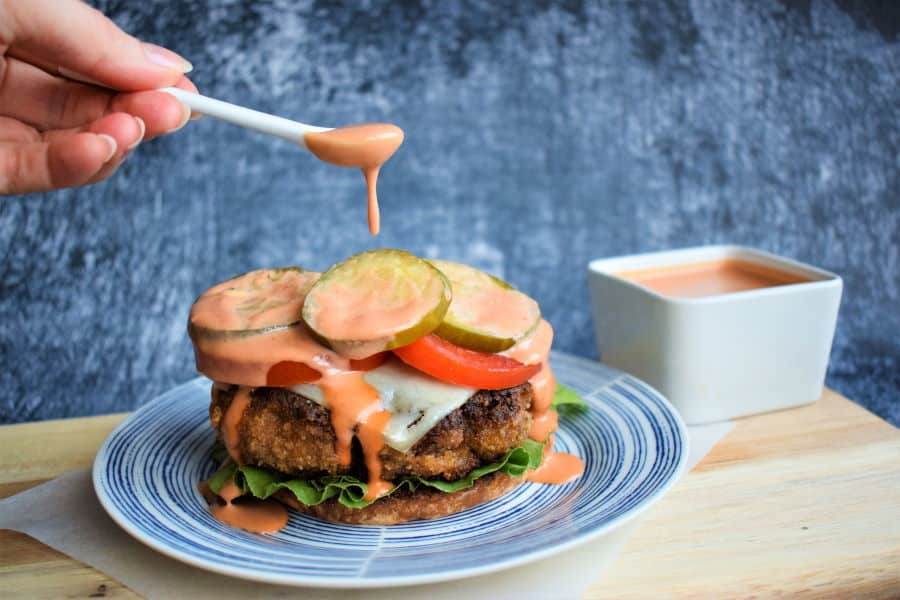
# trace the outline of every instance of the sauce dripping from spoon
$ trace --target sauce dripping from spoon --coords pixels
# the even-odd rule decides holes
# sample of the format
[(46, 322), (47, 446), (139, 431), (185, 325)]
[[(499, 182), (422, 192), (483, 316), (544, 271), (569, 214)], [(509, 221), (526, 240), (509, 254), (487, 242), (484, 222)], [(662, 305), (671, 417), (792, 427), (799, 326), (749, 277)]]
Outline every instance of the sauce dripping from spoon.
[(396, 125), (381, 123), (368, 123), (347, 126), (321, 132), (309, 132), (304, 135), (304, 142), (309, 151), (322, 161), (340, 166), (361, 168), (366, 181), (368, 202), (368, 220), (370, 233), (376, 235), (380, 229), (380, 218), (376, 185), (380, 168), (396, 151), (403, 142), (404, 132)]

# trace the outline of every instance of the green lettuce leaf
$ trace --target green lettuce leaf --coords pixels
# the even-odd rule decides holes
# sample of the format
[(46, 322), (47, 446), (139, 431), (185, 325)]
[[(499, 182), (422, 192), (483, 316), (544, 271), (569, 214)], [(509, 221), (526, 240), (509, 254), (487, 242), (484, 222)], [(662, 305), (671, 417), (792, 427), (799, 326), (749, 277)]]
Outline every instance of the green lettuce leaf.
[[(368, 488), (366, 483), (352, 476), (326, 476), (314, 479), (298, 479), (289, 477), (267, 469), (249, 466), (239, 466), (229, 461), (221, 466), (206, 482), (214, 493), (219, 493), (223, 485), (230, 479), (245, 493), (264, 500), (282, 489), (290, 490), (299, 502), (305, 505), (315, 505), (335, 497), (343, 505), (352, 508), (362, 508), (372, 503), (364, 498)], [(388, 492), (387, 496), (403, 488), (413, 491), (422, 486), (432, 487), (444, 492), (455, 492), (471, 487), (477, 479), (491, 473), (498, 472), (514, 477), (521, 477), (527, 470), (537, 468), (542, 462), (544, 444), (527, 439), (523, 445), (512, 450), (496, 462), (481, 466), (460, 479), (451, 482), (413, 477), (404, 478)]]
[(576, 391), (562, 384), (557, 383), (551, 406), (561, 415), (567, 415), (565, 416), (580, 414), (587, 412), (588, 408), (587, 404)]
[(236, 465), (229, 461), (224, 462), (216, 472), (206, 480), (206, 483), (214, 493), (219, 494), (222, 487), (227, 481), (233, 479), (236, 469)]

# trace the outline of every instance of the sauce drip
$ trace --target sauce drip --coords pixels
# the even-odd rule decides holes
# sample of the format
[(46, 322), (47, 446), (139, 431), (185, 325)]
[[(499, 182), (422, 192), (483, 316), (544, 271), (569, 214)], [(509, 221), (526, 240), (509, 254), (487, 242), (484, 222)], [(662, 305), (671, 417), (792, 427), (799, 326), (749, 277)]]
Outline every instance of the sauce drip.
[(365, 462), (369, 473), (368, 488), (364, 499), (372, 501), (376, 499), (389, 491), (394, 485), (386, 481), (381, 478), (382, 466), (378, 454), (384, 445), (384, 433), (393, 414), (385, 410), (378, 410), (360, 421), (357, 435), (364, 450)]
[(550, 484), (563, 484), (579, 476), (584, 471), (584, 463), (579, 457), (552, 449), (553, 441), (552, 435), (558, 427), (558, 414), (551, 406), (556, 387), (556, 381), (549, 362), (549, 355), (553, 337), (553, 329), (546, 320), (541, 320), (536, 331), (503, 353), (525, 364), (542, 364), (542, 369), (529, 380), (533, 389), (533, 399), (531, 408), (532, 420), (528, 436), (535, 441), (546, 442), (543, 459), (541, 466), (526, 473), (525, 479), (530, 482)]
[(615, 273), (617, 276), (632, 281), (666, 296), (690, 298), (711, 296), (812, 281), (806, 277), (772, 268), (758, 263), (737, 259), (721, 259), (716, 260)]
[(377, 391), (362, 378), (360, 372), (336, 372), (319, 383), (321, 389), (331, 412), (332, 422), (337, 438), (336, 448), (339, 464), (346, 466), (351, 463), (351, 443), (357, 423), (363, 423), (371, 412), (379, 407), (379, 397)]
[(360, 168), (363, 172), (367, 186), (369, 230), (374, 235), (380, 231), (380, 221), (376, 185), (380, 168), (395, 152), (403, 142), (404, 132), (396, 125), (380, 123), (369, 123), (342, 127), (322, 132), (306, 133), (303, 140), (307, 148), (320, 160), (340, 166)]
[[(288, 513), (286, 507), (274, 500), (262, 500), (254, 498), (243, 498), (237, 503), (233, 502), (242, 495), (242, 491), (230, 479), (221, 488), (217, 498), (211, 504), (210, 511), (213, 516), (226, 524), (256, 533), (274, 533), (284, 528), (288, 520)], [(221, 502), (215, 501), (221, 498)]]
[(553, 337), (553, 330), (551, 325), (547, 321), (542, 319), (533, 333), (526, 337), (504, 352), (502, 354), (510, 357), (524, 364), (536, 364), (545, 362), (550, 353)]
[(536, 483), (560, 485), (569, 482), (583, 473), (584, 469), (584, 463), (579, 457), (566, 453), (552, 450), (552, 438), (545, 447), (543, 461), (539, 467), (526, 473), (525, 480)]
[(367, 202), (368, 224), (369, 230), (372, 235), (377, 235), (380, 230), (380, 212), (377, 194), (377, 181), (380, 168), (371, 168), (363, 169), (363, 173), (367, 188)]
[(221, 433), (223, 442), (229, 455), (235, 463), (243, 465), (239, 451), (240, 437), (238, 428), (244, 413), (251, 402), (251, 397), (249, 388), (241, 386), (236, 392), (233, 399), (223, 417), (221, 427)]
[(543, 442), (547, 440), (550, 436), (558, 427), (558, 413), (554, 410), (548, 410), (537, 416), (533, 416), (531, 425), (528, 434), (531, 439), (536, 441)]
[[(532, 416), (532, 424), (528, 435), (533, 440), (542, 442), (547, 440), (549, 434), (555, 431), (557, 423), (556, 411), (551, 408), (556, 386), (556, 380), (548, 361), (545, 359), (542, 363), (541, 370), (529, 380), (533, 390), (533, 399), (531, 408)], [(552, 413), (553, 417), (549, 417)]]
[(383, 432), (388, 420), (374, 415), (382, 412), (378, 393), (364, 378), (366, 364), (359, 365), (314, 341), (304, 327), (291, 327), (265, 334), (233, 339), (213, 339), (198, 337), (194, 340), (197, 370), (215, 381), (231, 383), (240, 385), (222, 420), (221, 433), (225, 446), (234, 461), (241, 465), (239, 426), (242, 417), (250, 403), (250, 388), (266, 386), (273, 366), (286, 362), (301, 364), (319, 373), (316, 382), (321, 388), (329, 409), (331, 420), (337, 439), (335, 449), (340, 465), (349, 465), (351, 461), (351, 443), (355, 433), (360, 440), (369, 472), (369, 493), (382, 493), (391, 486), (381, 479), (381, 465), (378, 454), (383, 447)]
[(532, 418), (532, 424), (529, 433), (531, 439), (542, 442), (547, 440), (549, 435), (557, 428), (557, 415), (551, 408), (556, 385), (556, 381), (548, 360), (553, 338), (553, 328), (547, 321), (542, 319), (533, 333), (509, 349), (503, 354), (528, 365), (541, 364), (541, 370), (529, 379), (533, 392), (533, 399), (531, 408)]

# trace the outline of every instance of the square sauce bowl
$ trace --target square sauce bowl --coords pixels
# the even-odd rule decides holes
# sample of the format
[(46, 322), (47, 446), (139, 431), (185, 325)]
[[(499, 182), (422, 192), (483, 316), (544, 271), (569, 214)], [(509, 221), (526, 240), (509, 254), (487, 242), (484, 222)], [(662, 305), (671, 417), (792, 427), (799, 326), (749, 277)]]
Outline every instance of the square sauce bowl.
[(657, 389), (673, 403), (688, 424), (701, 424), (802, 405), (815, 401), (822, 393), (842, 291), (842, 280), (837, 274), (745, 246), (720, 245), (594, 260), (588, 266), (596, 338), (602, 362), (637, 376)]

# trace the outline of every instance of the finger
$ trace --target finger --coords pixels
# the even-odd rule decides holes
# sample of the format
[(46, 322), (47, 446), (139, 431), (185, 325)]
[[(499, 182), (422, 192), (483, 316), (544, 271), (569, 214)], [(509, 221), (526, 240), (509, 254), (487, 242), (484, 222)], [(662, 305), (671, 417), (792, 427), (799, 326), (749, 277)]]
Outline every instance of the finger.
[(74, 129), (49, 131), (43, 134), (43, 140), (50, 142), (60, 141), (85, 132), (108, 135), (116, 142), (117, 149), (97, 173), (90, 177), (85, 183), (90, 185), (104, 180), (111, 176), (130, 153), (142, 141), (146, 128), (142, 120), (124, 113), (107, 115), (84, 127)]
[[(106, 90), (113, 88), (108, 88), (96, 81), (74, 73), (70, 73), (67, 75), (60, 75), (58, 66), (47, 61), (39, 58), (30, 53), (20, 49), (14, 49), (6, 53), (8, 58), (15, 58), (21, 61), (34, 66), (51, 75), (63, 77), (67, 80), (74, 81), (86, 84)], [(174, 86), (195, 93), (199, 93), (195, 84), (183, 74), (181, 78)], [(2, 40), (2, 35), (0, 35), (0, 40)]]
[(61, 74), (75, 74), (116, 90), (134, 91), (174, 85), (184, 73), (192, 70), (190, 63), (170, 50), (138, 40), (127, 34), (101, 13), (85, 4), (72, 0), (29, 0), (25, 2), (6, 2), (6, 22), (3, 28), (10, 39), (4, 40), (16, 56), (20, 51), (44, 65), (56, 65)]
[[(199, 94), (199, 91), (195, 84), (187, 77), (183, 77), (183, 79), (174, 86), (188, 91)], [(204, 117), (201, 113), (191, 111), (189, 119), (194, 120)]]
[(145, 126), (142, 121), (126, 113), (113, 113), (104, 116), (82, 127), (44, 132), (42, 136), (43, 141), (53, 143), (69, 138), (81, 133), (90, 133), (107, 135), (115, 141), (117, 148), (114, 158), (120, 158), (124, 153), (133, 149), (140, 143), (145, 132)]
[(94, 133), (104, 134), (113, 136), (117, 142), (117, 150), (107, 162), (96, 174), (89, 179), (88, 183), (92, 184), (105, 180), (113, 174), (132, 151), (141, 142), (145, 135), (146, 127), (143, 121), (139, 118), (133, 118), (134, 124), (128, 123), (128, 115), (120, 114), (118, 115), (109, 115), (100, 119), (89, 126), (88, 130)]
[(14, 143), (0, 143), (0, 194), (18, 194), (51, 190), (66, 187), (75, 187), (87, 183), (117, 151), (115, 140), (106, 134), (81, 133), (50, 142)]
[(200, 93), (197, 87), (187, 76), (182, 76), (182, 78), (173, 86), (194, 93)]
[(0, 117), (0, 142), (15, 142), (19, 143), (36, 142), (41, 141), (41, 136), (39, 132), (33, 128), (15, 119), (4, 117)]
[(86, 184), (89, 185), (102, 182), (111, 177), (132, 152), (127, 150), (125, 153), (117, 157), (115, 156), (102, 166), (100, 170), (88, 180)]
[(160, 135), (176, 131), (185, 125), (191, 116), (191, 109), (166, 92), (147, 91), (120, 94), (115, 97), (109, 107), (113, 110), (127, 113), (142, 119), (146, 125), (145, 139), (152, 139)]
[(3, 76), (3, 83), (0, 87), (0, 114), (15, 118), (41, 129), (54, 129), (76, 127), (96, 119), (106, 113), (115, 93), (96, 87), (54, 76), (35, 66), (14, 58), (8, 58)]
[[(51, 75), (34, 66), (16, 59), (8, 59), (5, 77), (0, 88), (0, 114), (7, 115), (28, 123), (41, 130), (66, 129), (78, 127), (95, 120), (110, 112), (126, 112), (142, 119), (147, 124), (148, 136), (153, 137), (180, 128), (189, 118), (190, 110), (171, 95), (156, 91), (122, 93), (118, 94), (93, 86), (76, 82)], [(189, 89), (196, 89), (191, 82), (182, 76), (179, 84)]]

